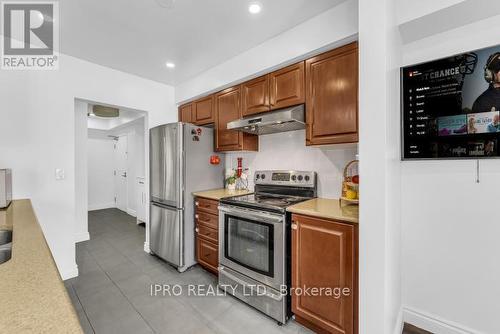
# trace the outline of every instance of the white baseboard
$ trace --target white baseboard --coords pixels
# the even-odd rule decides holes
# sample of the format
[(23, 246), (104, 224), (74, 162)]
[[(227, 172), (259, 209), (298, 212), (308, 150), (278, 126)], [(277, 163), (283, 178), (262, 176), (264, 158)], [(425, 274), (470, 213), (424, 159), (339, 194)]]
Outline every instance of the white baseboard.
[(89, 232), (80, 232), (75, 235), (75, 241), (76, 243), (89, 240), (90, 238)]
[(88, 207), (88, 211), (100, 210), (105, 209), (111, 208), (115, 208), (116, 206), (114, 202), (109, 202), (111, 203), (105, 203), (89, 205)]
[(482, 334), (481, 332), (468, 328), (462, 325), (439, 317), (431, 314), (408, 307), (404, 307), (403, 312), (403, 318), (404, 322), (408, 323), (433, 333), (446, 334)]
[(145, 242), (144, 245), (144, 250), (146, 253), (150, 253), (151, 251), (150, 252), (150, 247), (148, 242)]
[(133, 210), (129, 208), (127, 208), (127, 213), (132, 216), (135, 217), (136, 217), (136, 210)]
[(70, 278), (78, 277), (79, 274), (78, 267), (75, 262), (75, 264), (69, 268), (65, 268), (60, 270), (60, 275), (62, 279), (63, 280), (72, 279)]

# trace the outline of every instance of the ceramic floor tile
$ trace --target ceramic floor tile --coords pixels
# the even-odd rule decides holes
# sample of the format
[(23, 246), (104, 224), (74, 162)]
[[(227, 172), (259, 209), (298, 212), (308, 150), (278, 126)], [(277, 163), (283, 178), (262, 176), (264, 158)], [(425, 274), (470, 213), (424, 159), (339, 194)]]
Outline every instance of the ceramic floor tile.
[[(197, 266), (182, 273), (160, 259), (144, 252), (145, 226), (136, 224), (135, 218), (115, 208), (89, 212), (89, 226), (90, 240), (77, 244), (76, 255), (80, 276), (65, 282), (68, 292), (78, 314), (85, 333), (106, 334), (178, 333), (183, 334), (264, 333), (305, 334), (311, 332), (291, 320), (284, 326), (278, 326), (275, 321), (231, 296), (207, 297), (188, 295), (188, 285), (199, 285), (206, 289), (216, 289), (217, 277)], [(151, 284), (179, 285), (183, 290), (182, 296), (151, 296)]]

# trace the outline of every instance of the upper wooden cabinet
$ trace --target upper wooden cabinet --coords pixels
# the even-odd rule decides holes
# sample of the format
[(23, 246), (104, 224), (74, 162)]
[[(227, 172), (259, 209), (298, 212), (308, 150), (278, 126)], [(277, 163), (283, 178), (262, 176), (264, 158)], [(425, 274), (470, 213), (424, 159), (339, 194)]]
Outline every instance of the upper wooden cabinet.
[(193, 122), (198, 125), (204, 125), (214, 123), (215, 118), (214, 107), (214, 95), (211, 95), (204, 98), (197, 100), (193, 102), (193, 115), (194, 119)]
[(306, 145), (316, 145), (358, 142), (358, 44), (356, 42), (306, 60), (306, 121), (307, 125), (306, 140)]
[(304, 62), (300, 62), (300, 63), (292, 65), (274, 72), (269, 75), (270, 79), (270, 105), (272, 110), (305, 103), (305, 66)]
[(270, 109), (269, 74), (261, 77), (251, 80), (241, 84), (242, 96), (242, 115), (247, 116), (263, 112), (269, 111)]
[(179, 121), (182, 122), (189, 123), (193, 123), (192, 110), (192, 103), (188, 103), (190, 104), (186, 104), (179, 107)]
[(292, 219), (292, 288), (322, 288), (326, 287), (343, 289), (348, 288), (338, 299), (324, 294), (317, 296), (302, 294), (292, 294), (292, 310), (295, 314), (297, 321), (318, 332), (323, 332), (339, 334), (350, 334), (357, 333), (357, 297), (358, 293), (357, 276), (357, 225), (345, 224), (334, 221), (293, 214)]
[(258, 151), (258, 137), (253, 135), (227, 129), (227, 124), (232, 121), (241, 118), (241, 86), (229, 88), (215, 95), (215, 106), (216, 114), (215, 131), (216, 137), (215, 141), (216, 151)]

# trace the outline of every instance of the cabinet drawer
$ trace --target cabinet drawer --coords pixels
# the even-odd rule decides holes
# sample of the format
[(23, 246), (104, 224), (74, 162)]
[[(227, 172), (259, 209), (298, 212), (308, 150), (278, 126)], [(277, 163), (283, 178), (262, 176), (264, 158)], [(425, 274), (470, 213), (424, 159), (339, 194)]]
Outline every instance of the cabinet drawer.
[(200, 238), (206, 239), (208, 241), (218, 244), (218, 230), (213, 228), (208, 227), (204, 225), (197, 225), (196, 229), (197, 237)]
[(203, 212), (200, 211), (195, 214), (195, 220), (197, 225), (203, 225), (214, 229), (218, 229), (218, 216), (216, 215), (210, 214)]
[(204, 266), (212, 272), (217, 273), (218, 269), (218, 246), (211, 242), (205, 240), (201, 238), (197, 238), (197, 259), (200, 265)]
[(209, 213), (214, 215), (218, 215), (218, 201), (201, 198), (197, 198), (195, 202), (196, 210), (197, 213), (201, 211)]

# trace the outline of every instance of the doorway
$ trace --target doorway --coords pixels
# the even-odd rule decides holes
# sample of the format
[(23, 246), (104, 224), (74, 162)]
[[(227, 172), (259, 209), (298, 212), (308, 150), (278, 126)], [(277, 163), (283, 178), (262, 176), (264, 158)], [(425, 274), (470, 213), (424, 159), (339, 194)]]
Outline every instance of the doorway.
[[(147, 224), (148, 182), (148, 124), (146, 112), (120, 107), (111, 106), (119, 110), (118, 115), (110, 117), (100, 117), (92, 114), (93, 106), (96, 102), (75, 99), (75, 225), (75, 241), (79, 242), (93, 239), (89, 232), (89, 212), (106, 214), (105, 210), (114, 211), (113, 215), (121, 217), (127, 217), (126, 222), (132, 221), (139, 226)], [(144, 248), (148, 249), (146, 228), (142, 227)]]

